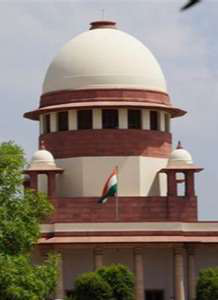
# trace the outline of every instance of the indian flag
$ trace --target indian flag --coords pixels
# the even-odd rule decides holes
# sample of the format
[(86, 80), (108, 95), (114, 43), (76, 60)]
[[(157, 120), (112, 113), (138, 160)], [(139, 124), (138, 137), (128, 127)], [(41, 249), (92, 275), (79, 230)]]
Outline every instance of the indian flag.
[(101, 198), (98, 201), (98, 203), (106, 203), (108, 199), (108, 197), (112, 197), (116, 195), (117, 193), (117, 187), (118, 183), (117, 176), (117, 170), (115, 169), (109, 177), (106, 182), (103, 189)]

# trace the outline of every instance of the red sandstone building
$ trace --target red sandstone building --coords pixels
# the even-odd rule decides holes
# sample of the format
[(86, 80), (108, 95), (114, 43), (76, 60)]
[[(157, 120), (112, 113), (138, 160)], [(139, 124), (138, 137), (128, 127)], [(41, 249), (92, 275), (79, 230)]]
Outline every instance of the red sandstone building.
[[(47, 223), (42, 225), (42, 236), (38, 243), (38, 258), (51, 249), (57, 249), (62, 255), (59, 280), (55, 299), (63, 299), (65, 294), (73, 289), (73, 281), (77, 275), (105, 264), (118, 263), (126, 264), (136, 275), (136, 300), (159, 300), (194, 300), (196, 279), (199, 269), (218, 264), (218, 222), (198, 222), (197, 201), (194, 186), (194, 180), (196, 173), (202, 170), (192, 162), (192, 156), (179, 144), (176, 150), (172, 150), (172, 136), (170, 130), (171, 119), (183, 116), (186, 112), (172, 105), (166, 86), (165, 79), (158, 63), (149, 50), (140, 42), (133, 37), (117, 29), (115, 22), (100, 21), (91, 23), (90, 30), (77, 36), (64, 46), (49, 66), (44, 82), (39, 108), (24, 114), (26, 118), (39, 121), (40, 127), (39, 141), (45, 144), (35, 153), (26, 172), (30, 177), (30, 187), (46, 192), (55, 207), (55, 212)], [(97, 203), (105, 182), (115, 165), (119, 168), (118, 179), (118, 211), (113, 197), (105, 204)]]

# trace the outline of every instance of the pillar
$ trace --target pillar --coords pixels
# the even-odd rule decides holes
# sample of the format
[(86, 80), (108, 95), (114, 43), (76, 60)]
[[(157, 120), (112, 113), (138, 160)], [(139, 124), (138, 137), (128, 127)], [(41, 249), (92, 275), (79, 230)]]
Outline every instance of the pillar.
[(51, 112), (50, 115), (50, 128), (51, 132), (56, 132), (57, 130), (57, 113), (55, 112)]
[(48, 178), (48, 196), (51, 197), (55, 197), (56, 195), (56, 174), (54, 172), (50, 172), (47, 174)]
[(119, 109), (119, 129), (128, 129), (128, 112), (126, 108), (123, 108)]
[(58, 268), (58, 272), (59, 274), (56, 286), (55, 295), (55, 300), (64, 300), (65, 295), (64, 291), (64, 287), (63, 272), (63, 254), (61, 254), (59, 259)]
[(143, 248), (138, 248), (134, 249), (134, 259), (135, 277), (135, 290), (136, 300), (144, 300), (144, 263), (143, 252)]
[(146, 109), (143, 109), (142, 112), (142, 129), (149, 130), (150, 128), (150, 111)]
[(48, 176), (48, 196), (51, 197), (55, 197), (56, 195), (56, 173), (52, 172), (50, 173), (49, 171)]
[(70, 110), (68, 113), (68, 126), (69, 130), (77, 130), (77, 111), (75, 110)]
[(184, 260), (183, 253), (183, 249), (182, 247), (180, 248), (176, 248), (175, 251), (175, 300), (185, 300), (185, 296), (184, 277)]
[(196, 281), (195, 264), (195, 251), (194, 247), (190, 246), (189, 246), (187, 250), (188, 256), (188, 299), (190, 300), (194, 300), (196, 297)]
[(194, 175), (193, 171), (187, 171), (185, 174), (185, 194), (188, 198), (189, 197), (195, 196), (194, 183)]
[(23, 185), (24, 189), (26, 189), (30, 188), (30, 176), (27, 174), (24, 175)]
[(38, 190), (38, 176), (37, 172), (31, 172), (30, 174), (29, 172), (30, 178), (30, 188), (36, 191)]
[(158, 113), (160, 114), (160, 131), (163, 131), (164, 133), (165, 129), (165, 113), (163, 112)]
[(44, 119), (42, 113), (39, 117), (40, 122), (39, 123), (39, 128), (40, 134), (41, 136), (44, 132)]
[(177, 187), (176, 176), (176, 172), (174, 171), (169, 171), (167, 174), (167, 196), (177, 196)]
[(165, 113), (165, 132), (170, 132), (170, 114), (169, 113)]
[(102, 129), (102, 113), (101, 109), (93, 109), (93, 129)]
[(95, 249), (94, 250), (94, 268), (95, 270), (103, 266), (103, 254), (104, 256), (103, 249), (101, 248), (97, 248)]

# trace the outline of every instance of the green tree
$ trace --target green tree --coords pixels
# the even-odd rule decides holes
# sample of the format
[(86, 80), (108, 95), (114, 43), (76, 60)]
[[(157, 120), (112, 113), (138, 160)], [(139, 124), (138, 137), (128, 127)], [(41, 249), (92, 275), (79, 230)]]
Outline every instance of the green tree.
[(197, 283), (196, 300), (217, 300), (218, 298), (218, 267), (213, 267), (215, 268), (209, 268), (202, 270), (199, 274), (198, 280)]
[(48, 214), (52, 212), (52, 207), (49, 203), (45, 195), (28, 190), (24, 191), (23, 186), (23, 175), (22, 173), (25, 163), (23, 150), (12, 142), (0, 144), (0, 267), (0, 300), (42, 300), (47, 299), (54, 289), (57, 277), (57, 269), (58, 257), (50, 254), (44, 264), (40, 265), (34, 265), (31, 260), (31, 253), (40, 235), (40, 230), (39, 225)]
[(78, 300), (111, 300), (112, 298), (112, 290), (108, 283), (102, 279), (100, 275), (99, 275), (95, 272), (88, 272), (78, 276), (75, 282), (75, 286), (74, 295), (73, 299)]
[(133, 273), (128, 270), (127, 266), (119, 264), (112, 264), (111, 266), (107, 266), (100, 268), (97, 270), (97, 274), (101, 276), (109, 285), (112, 289), (113, 297), (113, 299), (120, 300), (133, 300), (134, 298), (134, 277)]

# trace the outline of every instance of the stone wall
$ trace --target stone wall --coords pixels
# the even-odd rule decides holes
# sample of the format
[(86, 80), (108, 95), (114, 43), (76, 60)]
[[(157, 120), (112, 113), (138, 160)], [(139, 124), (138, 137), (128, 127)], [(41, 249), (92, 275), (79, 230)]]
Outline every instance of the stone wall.
[(193, 222), (197, 221), (197, 198), (195, 197), (190, 198), (184, 197), (118, 197), (119, 207), (119, 220), (116, 219), (116, 202), (115, 198), (110, 198), (106, 204), (98, 204), (97, 202), (98, 198), (92, 197), (84, 197), (80, 198), (74, 197), (76, 198), (61, 198), (53, 199), (52, 201), (55, 207), (55, 211), (52, 217), (50, 218), (49, 223), (59, 222), (63, 223), (74, 222), (117, 222), (115, 221), (124, 222), (128, 222), (165, 221), (176, 221)]

